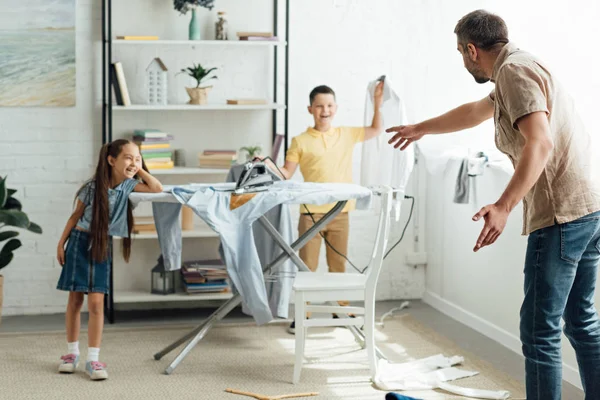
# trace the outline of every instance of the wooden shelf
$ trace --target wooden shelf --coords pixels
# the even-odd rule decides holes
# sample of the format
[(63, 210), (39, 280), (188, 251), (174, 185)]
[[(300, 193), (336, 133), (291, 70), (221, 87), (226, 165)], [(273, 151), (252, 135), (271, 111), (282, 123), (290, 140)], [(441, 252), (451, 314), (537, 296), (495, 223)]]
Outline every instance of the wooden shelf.
[(179, 104), (167, 105), (129, 105), (131, 106), (113, 105), (112, 108), (115, 111), (155, 111), (159, 110), (164, 111), (187, 111), (228, 110), (266, 110), (285, 109), (285, 105), (272, 103), (270, 104), (244, 105), (214, 104), (198, 105)]
[(175, 167), (171, 169), (150, 169), (150, 173), (154, 175), (204, 175), (227, 174), (229, 171), (229, 169), (215, 169), (211, 168), (189, 167)]
[(114, 293), (114, 303), (129, 303), (152, 302), (166, 302), (189, 301), (225, 300), (232, 298), (232, 292), (202, 293), (196, 294), (178, 293), (166, 295), (153, 294), (148, 291), (138, 290), (121, 291), (115, 290)]
[[(187, 231), (182, 229), (182, 238), (216, 238), (220, 236), (214, 231), (207, 228), (205, 229), (199, 229)], [(132, 234), (132, 239), (158, 239), (157, 233), (140, 233), (138, 234)], [(116, 241), (117, 240), (123, 239), (119, 237), (115, 237)]]
[(171, 45), (204, 46), (225, 46), (229, 47), (232, 46), (236, 47), (253, 46), (269, 47), (278, 46), (284, 46), (288, 43), (284, 41), (252, 41), (230, 40), (131, 40), (113, 39), (111, 44), (120, 45)]

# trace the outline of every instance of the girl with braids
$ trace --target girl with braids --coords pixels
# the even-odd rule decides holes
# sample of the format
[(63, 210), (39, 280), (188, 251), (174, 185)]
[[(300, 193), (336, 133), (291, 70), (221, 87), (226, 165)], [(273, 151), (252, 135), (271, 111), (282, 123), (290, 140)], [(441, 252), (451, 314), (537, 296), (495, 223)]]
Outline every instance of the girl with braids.
[(102, 147), (94, 177), (84, 184), (77, 192), (75, 209), (68, 221), (58, 244), (57, 258), (62, 270), (56, 289), (70, 291), (66, 313), (66, 328), (68, 347), (68, 354), (62, 357), (58, 372), (73, 373), (79, 361), (79, 353), (80, 311), (83, 303), (84, 293), (88, 295), (88, 350), (85, 370), (93, 381), (108, 378), (105, 364), (98, 361), (104, 318), (104, 297), (109, 291), (110, 268), (112, 255), (110, 242), (113, 236), (123, 237), (123, 258), (129, 261), (133, 220), (132, 208), (127, 198), (132, 191), (141, 192), (162, 192), (162, 185), (158, 180), (150, 175), (142, 159), (138, 146), (129, 140), (119, 139), (107, 144)]

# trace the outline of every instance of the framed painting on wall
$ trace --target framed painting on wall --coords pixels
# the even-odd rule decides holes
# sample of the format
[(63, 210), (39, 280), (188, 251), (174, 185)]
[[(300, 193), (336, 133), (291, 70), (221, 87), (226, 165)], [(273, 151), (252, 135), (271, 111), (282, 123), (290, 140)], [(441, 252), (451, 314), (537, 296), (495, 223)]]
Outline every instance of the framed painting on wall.
[(28, 106), (51, 107), (67, 107), (74, 106), (76, 102), (75, 16), (76, 8), (76, 0), (0, 0), (0, 106), (24, 107)]

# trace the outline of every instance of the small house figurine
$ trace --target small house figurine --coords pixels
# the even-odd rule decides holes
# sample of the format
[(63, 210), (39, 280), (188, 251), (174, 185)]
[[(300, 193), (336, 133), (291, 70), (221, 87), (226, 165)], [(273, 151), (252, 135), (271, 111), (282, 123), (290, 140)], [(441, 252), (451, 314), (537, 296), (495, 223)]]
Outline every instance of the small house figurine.
[(168, 70), (160, 58), (154, 58), (146, 69), (146, 73), (148, 101), (148, 105), (167, 105), (167, 72)]

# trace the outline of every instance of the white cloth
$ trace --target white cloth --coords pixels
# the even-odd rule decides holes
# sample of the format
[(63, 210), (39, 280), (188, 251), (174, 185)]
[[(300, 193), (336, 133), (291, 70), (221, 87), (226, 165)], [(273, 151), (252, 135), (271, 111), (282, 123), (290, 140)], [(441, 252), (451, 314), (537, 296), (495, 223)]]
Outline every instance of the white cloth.
[(448, 357), (439, 354), (431, 357), (398, 364), (391, 363), (386, 360), (380, 359), (374, 383), (377, 388), (388, 391), (408, 391), (442, 389), (448, 392), (464, 396), (484, 399), (501, 400), (508, 399), (511, 394), (507, 391), (493, 391), (460, 387), (447, 383), (448, 382), (473, 376), (478, 374), (478, 372), (459, 369), (453, 366), (463, 363), (464, 359), (460, 356)]
[[(394, 134), (385, 132), (362, 144), (362, 155), (360, 184), (367, 187), (385, 185), (400, 191), (404, 194), (415, 162), (413, 145), (402, 151), (395, 149), (388, 142)], [(384, 129), (394, 126), (407, 124), (407, 120), (404, 105), (389, 78), (384, 79), (383, 96), (383, 103), (380, 110)], [(365, 105), (365, 126), (370, 126), (373, 120), (374, 110), (373, 98), (375, 88), (379, 81), (375, 80), (368, 84)], [(398, 196), (398, 200), (402, 201), (402, 196)]]

